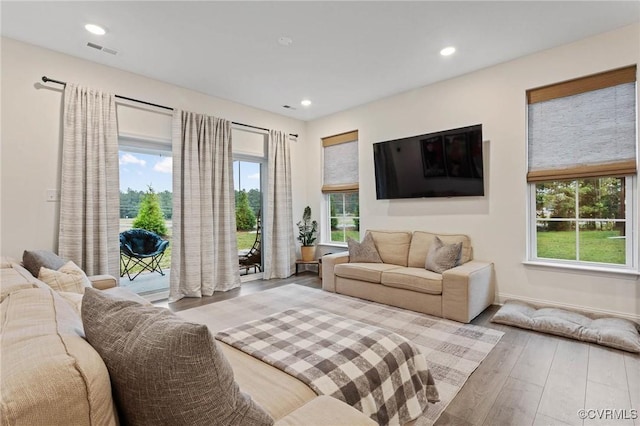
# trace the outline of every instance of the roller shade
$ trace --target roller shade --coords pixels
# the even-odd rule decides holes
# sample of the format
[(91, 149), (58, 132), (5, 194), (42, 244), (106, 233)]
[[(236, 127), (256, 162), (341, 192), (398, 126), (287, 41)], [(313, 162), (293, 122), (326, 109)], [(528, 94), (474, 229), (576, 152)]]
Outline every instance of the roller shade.
[(340, 192), (357, 191), (359, 187), (358, 148), (358, 131), (352, 131), (322, 139), (323, 147), (323, 181), (322, 192)]
[(528, 91), (528, 168), (527, 181), (532, 182), (602, 176), (622, 176), (636, 173), (636, 66), (633, 66)]

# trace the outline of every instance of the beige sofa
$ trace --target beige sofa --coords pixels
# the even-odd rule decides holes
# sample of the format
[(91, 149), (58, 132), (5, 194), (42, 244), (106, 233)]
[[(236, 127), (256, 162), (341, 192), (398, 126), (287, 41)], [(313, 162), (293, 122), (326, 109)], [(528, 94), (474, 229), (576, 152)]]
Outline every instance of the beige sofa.
[[(472, 259), (472, 249), (470, 239), (465, 235), (436, 234), (419, 231), (388, 231), (370, 230), (371, 234), (383, 263), (350, 263), (349, 252), (344, 252), (327, 255), (322, 258), (322, 285), (324, 290), (343, 294), (467, 323), (494, 302), (493, 266), (491, 262), (477, 261)], [(457, 266), (440, 274), (425, 269), (425, 262), (429, 248), (437, 236), (446, 244), (462, 242), (461, 256)]]
[[(2, 261), (0, 272), (2, 296), (0, 306), (1, 335), (0, 346), (1, 357), (0, 364), (0, 425), (114, 425), (119, 423), (113, 399), (108, 371), (101, 357), (85, 339), (80, 312), (82, 294), (57, 292), (35, 278), (18, 263)], [(246, 392), (273, 417), (278, 425), (371, 425), (376, 424), (358, 411), (336, 399), (325, 396), (318, 397), (310, 388), (291, 376), (233, 348), (222, 344), (225, 353), (232, 366), (236, 380), (242, 391)], [(122, 297), (143, 299), (124, 288), (115, 287), (116, 281), (113, 277), (101, 276), (92, 280), (94, 286)]]

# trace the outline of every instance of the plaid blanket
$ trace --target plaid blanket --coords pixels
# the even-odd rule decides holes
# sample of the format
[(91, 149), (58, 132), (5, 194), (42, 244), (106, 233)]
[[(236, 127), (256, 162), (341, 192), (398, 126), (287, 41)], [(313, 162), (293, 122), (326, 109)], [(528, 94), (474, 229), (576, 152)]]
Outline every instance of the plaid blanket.
[(392, 332), (317, 309), (303, 309), (286, 311), (216, 333), (216, 338), (263, 361), (280, 369), (304, 382), (318, 394), (330, 395), (351, 405), (380, 424), (403, 424), (419, 416), (427, 408), (427, 402), (437, 402), (440, 398), (424, 357), (414, 345), (403, 337)]

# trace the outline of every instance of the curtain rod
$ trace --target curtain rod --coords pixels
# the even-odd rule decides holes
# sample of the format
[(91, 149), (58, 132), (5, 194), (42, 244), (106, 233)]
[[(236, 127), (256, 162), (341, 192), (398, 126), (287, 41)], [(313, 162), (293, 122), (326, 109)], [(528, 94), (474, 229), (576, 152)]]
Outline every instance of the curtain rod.
[[(141, 100), (133, 98), (123, 96), (115, 94), (114, 97), (121, 99), (156, 107), (164, 109), (173, 111), (174, 108)], [(232, 122), (232, 124), (255, 129), (266, 131), (268, 132), (270, 129), (265, 128), (247, 124), (236, 122)], [(41, 80), (45, 83), (50, 82), (66, 86), (67, 83), (65, 82), (53, 79), (43, 76)], [(293, 134), (289, 133), (290, 137), (298, 138), (298, 134)]]

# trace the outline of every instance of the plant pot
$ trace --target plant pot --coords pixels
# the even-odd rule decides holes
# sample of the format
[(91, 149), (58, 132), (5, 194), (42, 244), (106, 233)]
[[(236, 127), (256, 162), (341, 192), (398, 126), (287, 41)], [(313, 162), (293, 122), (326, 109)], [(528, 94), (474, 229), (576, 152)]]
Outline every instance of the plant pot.
[(314, 260), (315, 254), (315, 246), (301, 246), (301, 252), (302, 260), (305, 261), (310, 261)]

